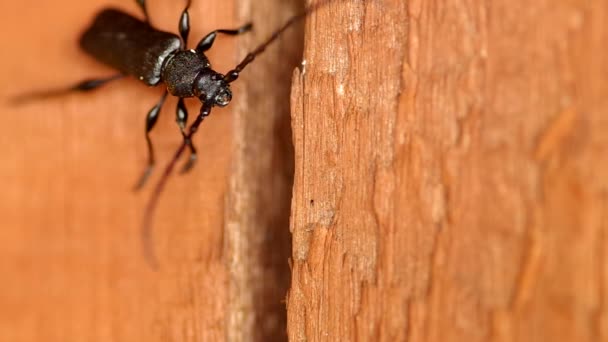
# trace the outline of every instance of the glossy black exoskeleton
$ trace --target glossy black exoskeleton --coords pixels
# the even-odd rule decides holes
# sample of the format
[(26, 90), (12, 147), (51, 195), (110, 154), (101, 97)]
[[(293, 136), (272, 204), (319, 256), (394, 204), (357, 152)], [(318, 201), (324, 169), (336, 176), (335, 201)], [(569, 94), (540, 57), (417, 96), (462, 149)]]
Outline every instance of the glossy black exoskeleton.
[[(162, 106), (168, 94), (178, 97), (176, 121), (191, 151), (191, 157), (185, 168), (190, 168), (196, 158), (196, 150), (187, 136), (186, 125), (188, 115), (183, 98), (198, 97), (203, 104), (200, 114), (201, 118), (208, 115), (213, 106), (227, 106), (233, 96), (229, 84), (236, 79), (242, 68), (233, 70), (226, 75), (216, 72), (204, 54), (213, 44), (217, 34), (237, 35), (249, 31), (253, 25), (248, 24), (234, 30), (217, 30), (210, 33), (199, 42), (195, 49), (187, 50), (187, 42), (189, 31), (189, 1), (182, 13), (179, 24), (181, 38), (174, 34), (157, 30), (150, 25), (147, 19), (146, 0), (137, 1), (146, 16), (146, 21), (142, 21), (118, 10), (106, 9), (99, 13), (90, 27), (85, 31), (80, 40), (80, 44), (83, 50), (98, 60), (120, 71), (120, 75), (100, 80), (91, 80), (81, 83), (77, 89), (84, 90), (91, 90), (121, 76), (133, 76), (149, 86), (156, 86), (164, 82), (166, 89), (158, 102), (148, 113), (145, 126), (148, 151), (148, 165), (137, 187), (143, 186), (155, 163), (154, 150), (149, 135), (156, 122)], [(82, 88), (83, 83), (87, 89)]]
[[(229, 104), (232, 98), (230, 83), (237, 79), (241, 71), (278, 38), (280, 34), (296, 22), (330, 1), (323, 0), (292, 17), (266, 40), (249, 53), (236, 67), (225, 74), (213, 70), (205, 52), (211, 48), (218, 34), (238, 35), (251, 30), (252, 24), (247, 24), (235, 29), (223, 29), (212, 31), (200, 40), (195, 49), (187, 49), (187, 43), (190, 27), (188, 10), (192, 1), (188, 0), (178, 23), (180, 36), (153, 28), (150, 24), (145, 0), (136, 0), (145, 15), (143, 21), (117, 9), (107, 9), (100, 12), (80, 39), (80, 44), (84, 51), (99, 61), (118, 70), (118, 74), (106, 78), (86, 80), (66, 89), (26, 95), (16, 98), (16, 102), (74, 91), (91, 91), (111, 81), (128, 76), (135, 77), (149, 86), (165, 85), (166, 89), (160, 99), (147, 114), (145, 128), (148, 151), (148, 164), (136, 188), (143, 186), (151, 172), (155, 162), (153, 146), (149, 134), (156, 123), (161, 109), (168, 94), (178, 97), (176, 120), (183, 136), (183, 142), (166, 168), (155, 188), (146, 208), (143, 233), (145, 250), (148, 261), (153, 265), (157, 264), (150, 243), (151, 220), (153, 212), (163, 188), (176, 163), (186, 148), (190, 149), (190, 158), (184, 167), (184, 171), (192, 167), (196, 159), (196, 150), (192, 142), (192, 137), (205, 117), (209, 115), (214, 106), (224, 107)], [(188, 115), (183, 98), (198, 97), (202, 104), (199, 114), (189, 128), (186, 128)]]

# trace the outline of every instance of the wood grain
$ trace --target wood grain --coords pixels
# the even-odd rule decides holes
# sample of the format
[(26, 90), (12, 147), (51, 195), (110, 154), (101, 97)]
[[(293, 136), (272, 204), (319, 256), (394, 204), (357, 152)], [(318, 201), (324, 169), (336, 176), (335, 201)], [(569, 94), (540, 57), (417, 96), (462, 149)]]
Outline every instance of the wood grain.
[[(5, 44), (0, 65), (0, 143), (4, 151), (0, 166), (0, 339), (4, 341), (229, 341), (285, 340), (284, 327), (293, 341), (608, 341), (606, 298), (608, 206), (608, 95), (607, 6), (604, 2), (550, 1), (408, 0), (335, 1), (309, 18), (305, 31), (303, 62), (293, 75), (291, 106), (295, 161), (290, 156), (287, 83), (300, 59), (300, 31), (294, 29), (236, 82), (234, 104), (224, 109), (215, 109), (195, 139), (201, 153), (198, 166), (191, 174), (172, 178), (157, 212), (154, 239), (162, 267), (155, 273), (144, 263), (139, 228), (149, 189), (137, 194), (130, 191), (145, 162), (144, 115), (160, 95), (160, 89), (148, 89), (132, 79), (114, 83), (92, 94), (77, 94), (16, 107), (6, 105), (5, 98), (25, 91), (63, 86), (78, 80), (112, 72), (78, 50), (77, 37), (99, 8), (112, 5), (137, 14), (135, 3), (112, 0), (80, 2), (44, 0), (31, 4), (0, 2), (0, 38)], [(193, 41), (212, 29), (235, 27), (251, 17), (257, 25), (254, 34), (236, 39), (220, 37), (209, 56), (217, 70), (227, 70), (257, 41), (302, 5), (297, 1), (260, 3), (244, 0), (237, 2), (194, 2), (191, 12)], [(168, 159), (180, 141), (173, 119), (174, 99), (169, 101), (153, 134), (161, 164)], [(150, 1), (153, 24), (175, 33), (182, 2)], [(291, 214), (292, 248), (287, 233), (291, 177), (295, 170)], [(283, 298), (291, 280), (285, 317)], [(285, 263), (291, 247), (292, 274)], [(188, 106), (193, 114), (199, 105), (193, 100)]]
[(608, 341), (606, 318), (606, 249), (608, 170), (608, 112), (607, 23), (608, 8), (604, 2), (550, 1), (377, 1), (335, 2), (311, 18), (305, 32), (304, 67), (293, 74), (292, 121), (295, 150), (295, 174), (292, 206), (293, 260), (292, 284), (288, 298), (288, 328), (290, 341)]
[[(234, 137), (235, 145), (230, 181), (226, 230), (230, 282), (227, 330), (229, 341), (282, 341), (287, 340), (285, 298), (289, 285), (290, 273), (288, 261), (291, 249), (291, 237), (289, 231), (290, 204), (293, 181), (293, 148), (291, 140), (289, 96), (292, 72), (301, 60), (303, 41), (303, 25), (298, 24), (285, 32), (277, 42), (272, 45), (252, 63), (235, 84), (236, 90)], [(240, 1), (238, 15), (242, 21), (253, 20), (255, 30), (244, 39), (239, 55), (244, 56), (285, 22), (292, 15), (302, 10), (301, 1), (261, 1)]]

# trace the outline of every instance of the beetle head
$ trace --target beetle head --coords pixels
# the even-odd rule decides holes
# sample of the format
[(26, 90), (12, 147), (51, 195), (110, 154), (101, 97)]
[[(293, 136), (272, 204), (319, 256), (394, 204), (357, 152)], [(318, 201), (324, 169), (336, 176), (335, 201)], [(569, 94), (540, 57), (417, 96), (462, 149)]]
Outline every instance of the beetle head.
[(194, 94), (203, 102), (207, 104), (223, 107), (229, 104), (232, 98), (232, 93), (229, 84), (224, 80), (224, 76), (212, 70), (208, 69), (201, 72), (196, 79), (194, 85)]

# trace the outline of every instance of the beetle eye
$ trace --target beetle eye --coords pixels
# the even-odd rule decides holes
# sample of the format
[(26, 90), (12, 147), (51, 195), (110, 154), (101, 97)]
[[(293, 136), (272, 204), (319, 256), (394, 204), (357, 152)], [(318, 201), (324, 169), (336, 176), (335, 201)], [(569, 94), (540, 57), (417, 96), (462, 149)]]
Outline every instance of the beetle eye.
[(230, 91), (222, 90), (215, 98), (215, 102), (218, 106), (223, 107), (229, 104), (231, 100), (232, 97)]

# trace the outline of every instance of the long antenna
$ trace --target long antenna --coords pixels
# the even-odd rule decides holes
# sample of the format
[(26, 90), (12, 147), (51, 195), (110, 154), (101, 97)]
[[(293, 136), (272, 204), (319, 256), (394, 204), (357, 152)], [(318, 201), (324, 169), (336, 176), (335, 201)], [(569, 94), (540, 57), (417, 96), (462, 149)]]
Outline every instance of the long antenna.
[(282, 25), (278, 30), (274, 31), (270, 37), (249, 53), (246, 56), (235, 68), (227, 73), (224, 79), (226, 82), (230, 83), (237, 79), (241, 71), (249, 64), (270, 45), (286, 30), (296, 23), (330, 2), (335, 0), (326, 0), (310, 6), (300, 13), (293, 16)]
[(146, 206), (144, 216), (142, 235), (144, 254), (145, 258), (154, 270), (158, 268), (158, 260), (154, 251), (152, 241), (152, 219), (161, 195), (172, 172), (175, 166), (186, 146), (186, 144), (182, 143), (176, 152), (173, 158), (164, 171), (159, 181), (156, 185)]
[[(160, 197), (175, 166), (204, 118), (209, 115), (211, 109), (209, 105), (204, 104), (197, 118), (190, 127), (187, 135), (185, 135), (183, 140), (170, 162), (165, 169), (154, 189), (145, 208), (142, 232), (144, 255), (147, 261), (153, 269), (158, 269), (158, 260), (154, 251), (152, 240), (152, 226), (154, 213), (159, 201)], [(238, 78), (240, 72), (249, 64), (282, 34), (286, 30), (298, 21), (303, 19), (320, 8), (335, 0), (325, 0), (308, 7), (300, 13), (293, 16), (282, 26), (271, 35), (267, 40), (262, 43), (251, 52), (238, 64), (236, 68), (227, 73), (224, 79), (228, 83), (232, 82)]]

